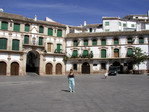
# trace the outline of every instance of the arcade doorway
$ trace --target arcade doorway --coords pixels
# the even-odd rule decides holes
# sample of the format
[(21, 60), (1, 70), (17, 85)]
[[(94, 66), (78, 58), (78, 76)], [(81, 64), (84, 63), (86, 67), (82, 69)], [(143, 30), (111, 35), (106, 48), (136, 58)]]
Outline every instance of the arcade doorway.
[(30, 53), (29, 51), (27, 55), (26, 68), (26, 72), (33, 72), (39, 74), (39, 64), (40, 56), (38, 52), (36, 51), (30, 51)]

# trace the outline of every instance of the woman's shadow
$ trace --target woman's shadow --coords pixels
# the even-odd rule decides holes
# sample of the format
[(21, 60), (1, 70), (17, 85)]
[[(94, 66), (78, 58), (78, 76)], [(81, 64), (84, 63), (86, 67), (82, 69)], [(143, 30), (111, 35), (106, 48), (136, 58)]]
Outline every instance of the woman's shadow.
[(60, 91), (67, 92), (71, 92), (68, 90), (62, 90)]

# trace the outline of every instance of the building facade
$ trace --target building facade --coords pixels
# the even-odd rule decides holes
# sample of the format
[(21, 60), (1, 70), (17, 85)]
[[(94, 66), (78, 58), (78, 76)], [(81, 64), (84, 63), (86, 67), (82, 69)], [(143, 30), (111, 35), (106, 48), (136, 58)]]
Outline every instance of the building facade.
[(65, 72), (65, 65), (63, 59), (65, 55), (65, 41), (64, 37), (66, 36), (66, 26), (55, 22), (47, 21), (41, 21), (36, 19), (38, 18), (32, 19), (23, 17), (23, 16), (12, 14), (1, 12), (0, 13), (0, 68), (2, 68), (2, 70), (0, 70), (0, 74), (9, 76), (14, 75), (25, 75), (27, 71), (28, 72), (34, 72), (41, 75), (50, 74), (64, 74)]
[[(36, 73), (40, 75), (49, 75), (64, 74), (68, 73), (70, 69), (74, 69), (76, 73), (81, 74), (98, 74), (103, 73), (107, 70), (112, 66), (118, 67), (119, 73), (128, 73), (132, 70), (135, 69), (129, 59), (132, 53), (134, 47), (140, 47), (144, 52), (149, 53), (149, 24), (148, 19), (145, 15), (140, 21), (140, 16), (133, 18), (133, 15), (127, 16), (122, 19), (115, 17), (103, 17), (102, 23), (98, 24), (86, 24), (86, 22), (81, 26), (70, 26), (61, 24), (54, 21), (48, 18), (44, 21), (38, 20), (36, 16), (34, 19), (24, 17), (20, 15), (6, 13), (4, 12), (0, 12), (0, 75), (12, 76), (15, 75), (26, 75), (27, 72), (32, 72)], [(147, 59), (144, 63), (140, 64), (140, 70), (143, 73), (149, 71), (149, 62)]]

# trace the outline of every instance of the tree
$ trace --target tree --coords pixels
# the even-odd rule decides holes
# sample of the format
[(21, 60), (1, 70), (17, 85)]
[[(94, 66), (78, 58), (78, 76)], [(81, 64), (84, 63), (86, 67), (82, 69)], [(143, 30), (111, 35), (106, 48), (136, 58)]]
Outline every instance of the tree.
[(133, 49), (133, 53), (131, 57), (130, 56), (131, 62), (132, 62), (134, 66), (135, 64), (138, 68), (138, 74), (139, 72), (139, 65), (145, 61), (145, 59), (146, 61), (148, 57), (145, 52), (142, 51), (144, 50), (140, 49), (142, 48), (136, 47)]

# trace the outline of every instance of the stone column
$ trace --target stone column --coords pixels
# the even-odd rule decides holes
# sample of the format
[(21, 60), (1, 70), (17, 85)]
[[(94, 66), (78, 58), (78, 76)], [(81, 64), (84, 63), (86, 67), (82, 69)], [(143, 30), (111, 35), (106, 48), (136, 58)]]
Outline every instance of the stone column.
[(6, 76), (11, 76), (11, 63), (10, 62), (11, 58), (10, 54), (8, 54), (8, 58), (6, 59), (8, 59), (7, 64), (7, 71)]
[(40, 63), (39, 68), (39, 73), (41, 76), (44, 75), (44, 68), (45, 68), (44, 64), (45, 66), (44, 61), (44, 57), (42, 52), (40, 55), (40, 61), (39, 65)]
[(90, 74), (93, 74), (93, 68), (92, 70), (93, 66), (93, 63), (90, 63)]

